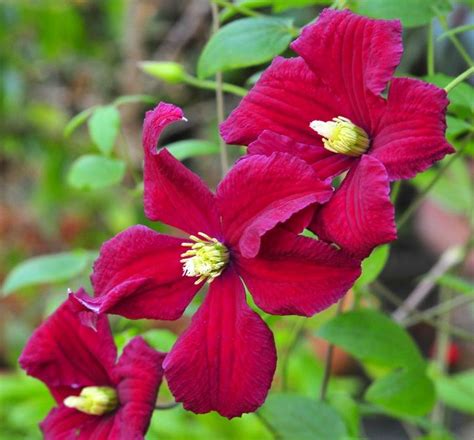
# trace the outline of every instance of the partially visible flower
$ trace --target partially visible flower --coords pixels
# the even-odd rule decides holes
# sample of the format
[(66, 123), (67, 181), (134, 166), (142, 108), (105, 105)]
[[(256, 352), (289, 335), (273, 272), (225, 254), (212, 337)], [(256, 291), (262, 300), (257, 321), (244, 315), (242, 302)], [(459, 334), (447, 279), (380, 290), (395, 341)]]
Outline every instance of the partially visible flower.
[(214, 410), (229, 418), (253, 411), (263, 403), (271, 384), (276, 364), (276, 353), (273, 336), (266, 324), (247, 304), (243, 281), (249, 289), (257, 305), (268, 313), (310, 316), (334, 303), (348, 290), (360, 273), (360, 262), (324, 242), (297, 235), (310, 221), (316, 205), (327, 201), (332, 194), (332, 189), (321, 181), (311, 167), (300, 159), (283, 153), (248, 157), (236, 164), (219, 185), (214, 196), (199, 178), (178, 161), (166, 149), (156, 152), (156, 144), (160, 133), (167, 124), (184, 118), (180, 108), (162, 103), (146, 115), (143, 136), (145, 152), (145, 213), (151, 220), (160, 221), (185, 231), (187, 238), (178, 238), (158, 233), (144, 226), (131, 227), (104, 244), (95, 265), (92, 280), (96, 298), (77, 294), (77, 299), (95, 313), (114, 313), (130, 318), (178, 319), (206, 280), (210, 284), (208, 293), (188, 329), (179, 339), (166, 359), (164, 365), (166, 378), (177, 401), (183, 402), (185, 408), (198, 413), (204, 413)]
[(95, 324), (96, 330), (81, 324), (81, 313), (75, 300), (68, 299), (33, 333), (19, 360), (20, 365), (30, 375), (44, 382), (57, 402), (57, 407), (52, 410), (40, 425), (46, 440), (70, 439), (125, 440), (136, 440), (143, 439), (148, 427), (154, 408), (158, 390), (162, 380), (163, 372), (162, 365), (165, 355), (154, 350), (140, 337), (133, 338), (125, 347), (121, 356), (117, 362), (117, 352), (106, 316), (98, 316)]
[[(392, 78), (403, 52), (400, 22), (369, 19), (349, 12), (325, 9), (316, 22), (304, 28), (302, 34), (290, 47), (301, 56), (287, 59), (277, 57), (255, 86), (221, 126), (221, 134), (228, 143), (249, 145), (249, 154), (270, 154), (276, 151), (291, 153), (310, 163), (322, 179), (329, 179), (347, 170), (348, 175), (335, 195), (316, 215), (311, 229), (323, 239), (334, 242), (359, 257), (366, 257), (376, 245), (395, 239), (394, 211), (389, 199), (389, 181), (412, 177), (455, 150), (445, 140), (445, 113), (448, 102), (445, 91), (420, 80), (408, 78)], [(384, 98), (382, 93), (389, 83), (388, 97)]]

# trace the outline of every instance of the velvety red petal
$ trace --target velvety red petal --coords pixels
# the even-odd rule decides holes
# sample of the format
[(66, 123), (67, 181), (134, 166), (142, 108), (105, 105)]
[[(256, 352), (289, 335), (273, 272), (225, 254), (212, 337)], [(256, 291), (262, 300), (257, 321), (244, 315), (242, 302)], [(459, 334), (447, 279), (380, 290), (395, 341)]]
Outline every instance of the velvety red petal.
[(172, 320), (180, 317), (200, 287), (193, 285), (197, 278), (184, 276), (180, 255), (186, 250), (181, 245), (184, 240), (158, 233), (144, 226), (139, 225), (129, 228), (108, 241), (102, 246), (99, 257), (95, 262), (92, 281), (96, 297), (92, 298), (86, 295), (76, 295), (76, 299), (89, 309), (97, 313), (106, 313), (117, 314), (132, 319), (139, 319), (143, 318)]
[(282, 315), (292, 314), (306, 316), (310, 316), (328, 307), (340, 299), (353, 284), (360, 274), (360, 263), (343, 252), (335, 249), (326, 243), (305, 237), (296, 235), (281, 229), (273, 232), (264, 238), (261, 253), (253, 259), (246, 259), (238, 256), (236, 261), (238, 271), (248, 288), (258, 306), (267, 313)]
[(239, 416), (244, 413), (254, 411), (263, 403), (270, 388), (276, 364), (276, 352), (272, 333), (261, 318), (248, 307), (245, 300), (245, 294), (241, 281), (232, 269), (228, 269), (219, 277), (213, 281), (203, 304), (193, 318), (190, 328), (181, 336), (164, 362), (165, 374), (170, 388), (176, 400), (183, 403), (183, 407), (196, 413), (206, 413), (213, 410), (228, 418)]
[(259, 135), (265, 130), (270, 130), (276, 133), (287, 136), (299, 142), (322, 146), (321, 139), (309, 126), (310, 122), (316, 119), (323, 120), (329, 120), (339, 115), (338, 110), (341, 104), (338, 96), (331, 93), (311, 71), (302, 58), (285, 59), (278, 56), (265, 71), (259, 80), (237, 107), (220, 127), (221, 135), (227, 143), (247, 145), (256, 140)]
[[(34, 332), (27, 344), (19, 360), (21, 367), (30, 375), (41, 380), (50, 388), (69, 387), (76, 389), (86, 386), (112, 384), (112, 380), (109, 374), (116, 360), (116, 349), (106, 316), (98, 317), (96, 331), (81, 324), (74, 302), (68, 299)], [(55, 396), (62, 395), (58, 392)]]
[(298, 142), (288, 137), (266, 130), (259, 136), (257, 140), (249, 145), (248, 154), (253, 154), (270, 155), (274, 152), (281, 152), (290, 154), (298, 157), (308, 163), (312, 165), (318, 177), (324, 180), (335, 176), (348, 169), (355, 160), (353, 157), (345, 155), (332, 153), (321, 146), (311, 145)]
[(330, 201), (317, 212), (310, 228), (315, 233), (323, 240), (336, 243), (346, 251), (359, 258), (366, 258), (376, 246), (396, 240), (396, 229), (394, 208), (389, 197), (390, 188), (387, 173), (383, 165), (376, 159), (368, 155), (363, 155), (357, 165), (351, 168), (347, 176)]
[(260, 237), (273, 228), (278, 224), (287, 221), (291, 216), (313, 204), (326, 202), (332, 194), (332, 188), (321, 181), (311, 167), (299, 158), (283, 153), (275, 153), (271, 156), (253, 155), (238, 162), (231, 170), (217, 188), (217, 200), (222, 220), (226, 242), (233, 246), (237, 246), (242, 254), (247, 257), (255, 256), (260, 248)]
[(383, 107), (383, 100), (378, 96), (388, 83), (400, 61), (403, 50), (401, 34), (401, 23), (397, 20), (375, 20), (354, 14), (347, 10), (341, 11), (325, 9), (314, 24), (309, 25), (304, 28), (300, 37), (292, 43), (291, 48), (301, 55), (312, 70), (333, 92), (344, 99), (348, 105), (342, 106), (336, 116), (344, 116), (371, 133), (377, 124), (379, 113)]
[(387, 108), (369, 153), (385, 164), (390, 180), (410, 178), (431, 166), (434, 162), (455, 151), (445, 139), (446, 119), (446, 109), (449, 101), (444, 90), (420, 80), (407, 78), (396, 78), (392, 81), (389, 91)]
[(162, 364), (166, 354), (158, 352), (153, 349), (140, 337), (136, 337), (127, 344), (113, 372), (114, 377), (118, 384), (118, 393), (121, 406), (115, 417), (114, 424), (110, 434), (112, 439), (138, 439), (143, 437), (147, 430), (155, 407), (158, 390), (162, 382), (163, 372)]
[(59, 407), (52, 409), (46, 418), (39, 424), (45, 440), (76, 440), (80, 438), (78, 434), (83, 427), (87, 427), (92, 430), (100, 421), (101, 417), (92, 416), (61, 405)]
[(144, 173), (144, 199), (145, 213), (150, 220), (160, 221), (192, 234), (204, 232), (212, 236), (218, 235), (220, 229), (214, 201), (214, 196), (200, 178), (185, 167), (166, 150), (156, 151), (156, 143), (159, 135), (165, 126), (172, 122), (184, 118), (181, 109), (170, 104), (160, 103), (154, 110), (147, 112), (144, 124), (143, 135), (143, 143), (145, 152)]

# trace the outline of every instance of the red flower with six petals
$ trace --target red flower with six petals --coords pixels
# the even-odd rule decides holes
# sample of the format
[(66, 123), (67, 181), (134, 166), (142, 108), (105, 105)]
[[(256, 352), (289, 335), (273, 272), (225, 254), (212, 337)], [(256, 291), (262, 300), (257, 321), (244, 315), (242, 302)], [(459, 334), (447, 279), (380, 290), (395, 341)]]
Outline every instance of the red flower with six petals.
[(96, 331), (81, 323), (81, 313), (74, 300), (68, 299), (34, 332), (19, 359), (20, 366), (30, 375), (44, 382), (59, 405), (48, 414), (40, 426), (46, 439), (59, 439), (136, 440), (143, 439), (148, 427), (155, 405), (157, 393), (162, 380), (163, 372), (162, 365), (165, 355), (154, 350), (140, 337), (133, 338), (124, 349), (123, 353), (117, 361), (117, 352), (106, 316), (97, 316)]
[(205, 413), (214, 410), (229, 418), (253, 411), (263, 403), (272, 381), (276, 362), (276, 352), (272, 334), (263, 320), (247, 305), (243, 280), (262, 310), (274, 314), (294, 314), (310, 316), (334, 303), (348, 290), (360, 273), (360, 262), (323, 242), (297, 235), (309, 222), (317, 204), (326, 202), (332, 194), (331, 188), (320, 180), (312, 168), (299, 158), (282, 153), (249, 156), (237, 163), (219, 185), (214, 196), (199, 178), (178, 161), (166, 149), (156, 152), (156, 143), (163, 128), (171, 122), (183, 119), (182, 110), (170, 104), (161, 103), (146, 115), (143, 136), (145, 155), (145, 213), (151, 220), (164, 222), (189, 234), (189, 238), (178, 238), (161, 234), (143, 226), (131, 227), (104, 244), (95, 265), (92, 280), (96, 298), (77, 294), (77, 299), (95, 313), (114, 313), (130, 318), (173, 319), (180, 317), (206, 279), (211, 282), (206, 296), (187, 331), (182, 334), (164, 362), (165, 374), (174, 396), (184, 407), (197, 413)]
[[(401, 26), (398, 20), (387, 21), (370, 19), (345, 11), (325, 9), (316, 22), (304, 28), (301, 36), (290, 46), (300, 57), (285, 59), (278, 56), (238, 107), (221, 126), (221, 134), (228, 143), (249, 145), (249, 154), (270, 154), (276, 151), (291, 153), (310, 163), (322, 179), (329, 179), (349, 168), (349, 173), (332, 199), (317, 212), (310, 228), (323, 239), (337, 244), (359, 257), (366, 257), (376, 245), (396, 239), (393, 207), (389, 199), (389, 181), (412, 177), (455, 150), (445, 140), (445, 113), (448, 102), (445, 91), (420, 80), (408, 78), (392, 78), (402, 54)], [(380, 96), (390, 80), (387, 99)]]

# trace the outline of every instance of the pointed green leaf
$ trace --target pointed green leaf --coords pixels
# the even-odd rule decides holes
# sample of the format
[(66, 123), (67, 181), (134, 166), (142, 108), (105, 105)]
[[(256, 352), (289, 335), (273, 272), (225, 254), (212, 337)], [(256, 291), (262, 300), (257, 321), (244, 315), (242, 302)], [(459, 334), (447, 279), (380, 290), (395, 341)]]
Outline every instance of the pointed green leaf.
[(326, 323), (318, 330), (317, 335), (340, 347), (361, 361), (367, 361), (381, 366), (392, 367), (424, 366), (424, 362), (420, 352), (407, 332), (395, 322), (383, 314), (372, 310), (359, 310), (338, 315)]
[(74, 252), (69, 252), (40, 256), (29, 259), (21, 263), (12, 270), (8, 275), (3, 286), (3, 293), (6, 295), (25, 287), (43, 284), (56, 283), (66, 281), (80, 274), (85, 271), (90, 260), (90, 256), (88, 252), (84, 251), (78, 251)]
[(261, 64), (271, 59), (285, 50), (293, 37), (293, 29), (290, 20), (272, 17), (251, 17), (237, 20), (223, 27), (211, 37), (204, 49), (198, 61), (197, 71), (200, 78), (206, 78), (220, 71), (224, 71)]
[(100, 151), (105, 155), (109, 155), (112, 150), (119, 131), (120, 123), (120, 115), (117, 109), (113, 106), (109, 105), (109, 106), (98, 107), (94, 111), (88, 122), (89, 131), (91, 138)]
[(106, 187), (120, 182), (124, 176), (126, 168), (125, 163), (121, 160), (109, 158), (97, 155), (85, 155), (78, 158), (72, 165), (69, 171), (67, 179), (69, 184), (73, 187), (79, 189), (96, 189)]
[(400, 416), (422, 416), (426, 414), (433, 408), (436, 398), (434, 384), (427, 376), (423, 369), (417, 368), (409, 368), (395, 371), (375, 381), (368, 389), (365, 395), (366, 400), (380, 406), (390, 413)]
[(219, 146), (211, 142), (205, 140), (189, 139), (188, 140), (178, 141), (167, 145), (166, 147), (173, 156), (177, 159), (181, 161), (189, 158), (202, 155), (217, 154), (219, 153)]
[(344, 424), (338, 413), (328, 404), (301, 396), (289, 394), (274, 394), (269, 397), (258, 413), (279, 440), (341, 440), (347, 437), (347, 432)]

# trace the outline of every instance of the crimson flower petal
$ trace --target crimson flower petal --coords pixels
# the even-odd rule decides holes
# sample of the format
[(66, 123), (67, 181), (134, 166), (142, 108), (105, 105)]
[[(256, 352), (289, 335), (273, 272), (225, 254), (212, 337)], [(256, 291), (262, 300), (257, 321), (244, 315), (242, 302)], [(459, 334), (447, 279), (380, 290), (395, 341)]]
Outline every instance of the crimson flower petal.
[(304, 28), (300, 37), (292, 43), (291, 48), (303, 57), (316, 76), (326, 83), (337, 94), (347, 100), (347, 105), (342, 107), (338, 113), (330, 118), (340, 115), (347, 117), (366, 130), (372, 131), (377, 123), (379, 111), (383, 108), (383, 99), (377, 96), (383, 91), (399, 63), (403, 50), (401, 34), (401, 23), (397, 20), (375, 20), (354, 14), (347, 10), (341, 11), (325, 9), (314, 24), (309, 25)]
[[(86, 427), (89, 431), (93, 431), (97, 426), (103, 422), (101, 417), (92, 416), (67, 407), (62, 405), (51, 410), (46, 418), (39, 424), (45, 440), (76, 440), (81, 438), (85, 440), (84, 436), (78, 435), (78, 427)], [(112, 417), (107, 417), (108, 424), (111, 426), (112, 421)], [(102, 437), (103, 439), (107, 437)]]
[(162, 364), (166, 354), (153, 350), (141, 337), (135, 337), (127, 344), (113, 372), (114, 377), (118, 384), (118, 393), (121, 406), (115, 417), (114, 425), (110, 434), (110, 439), (136, 439), (143, 438), (143, 433), (147, 431), (155, 407), (158, 390), (162, 382), (163, 372)]
[(255, 259), (246, 259), (238, 256), (236, 262), (238, 271), (252, 295), (257, 305), (267, 313), (282, 315), (292, 314), (306, 316), (310, 316), (328, 307), (340, 299), (352, 285), (360, 274), (360, 263), (341, 251), (335, 249), (324, 242), (293, 234), (280, 229), (273, 232), (264, 238), (261, 252)]
[(238, 244), (240, 252), (247, 257), (253, 257), (258, 253), (260, 246), (260, 238), (278, 224), (287, 221), (294, 214), (313, 204), (326, 202), (332, 194), (332, 188), (321, 181), (310, 166), (298, 158), (284, 153), (275, 153), (271, 156), (252, 155), (238, 162), (231, 170), (217, 188), (217, 200), (224, 230), (226, 241), (234, 246)]
[(376, 159), (368, 155), (363, 155), (357, 166), (352, 167), (347, 176), (330, 201), (317, 212), (311, 226), (309, 228), (325, 241), (334, 242), (345, 250), (358, 258), (366, 258), (376, 246), (396, 240), (396, 230), (394, 209), (389, 196), (390, 189), (387, 173), (383, 165)]
[(116, 356), (116, 350), (110, 330), (107, 318), (103, 316), (97, 318), (96, 331), (81, 324), (77, 310), (73, 301), (67, 300), (32, 335), (21, 355), (19, 361), (20, 365), (30, 375), (43, 381), (58, 399), (57, 387), (71, 387), (77, 389), (81, 387), (95, 385), (112, 385), (112, 380), (109, 373), (115, 364)]
[(256, 141), (251, 143), (248, 148), (248, 154), (253, 154), (270, 155), (274, 152), (278, 152), (287, 153), (298, 157), (309, 164), (314, 165), (314, 169), (319, 178), (323, 180), (334, 177), (349, 168), (355, 159), (350, 156), (339, 154), (335, 154), (320, 146), (306, 144), (298, 142), (286, 136), (280, 135), (271, 131), (265, 130)]
[(213, 410), (228, 418), (239, 416), (244, 413), (255, 411), (264, 401), (270, 387), (276, 364), (276, 352), (272, 333), (261, 318), (248, 307), (245, 300), (245, 294), (241, 281), (232, 269), (227, 269), (222, 275), (213, 281), (203, 304), (193, 318), (191, 325), (179, 339), (165, 360), (164, 365), (166, 378), (176, 400), (183, 403), (184, 408), (197, 413), (206, 413)]
[(129, 228), (105, 243), (102, 247), (99, 257), (95, 263), (92, 281), (96, 297), (92, 298), (85, 294), (76, 295), (76, 299), (89, 309), (97, 313), (108, 313), (117, 314), (132, 319), (160, 319), (173, 320), (180, 317), (200, 287), (194, 285), (195, 278), (184, 276), (180, 256), (184, 249), (181, 245), (183, 240), (156, 232), (144, 226), (138, 225)]
[(265, 130), (269, 130), (307, 144), (322, 146), (321, 139), (309, 126), (310, 122), (316, 119), (323, 120), (329, 120), (338, 115), (338, 110), (341, 105), (338, 96), (330, 92), (328, 88), (321, 83), (308, 67), (303, 59), (299, 58), (285, 59), (278, 56), (265, 71), (259, 80), (237, 107), (220, 127), (221, 135), (227, 143), (247, 145), (256, 140), (259, 135)]
[(434, 162), (455, 151), (445, 139), (446, 124), (445, 120), (446, 108), (449, 102), (445, 91), (431, 84), (416, 79), (406, 78), (394, 78), (389, 89), (387, 110), (380, 124), (380, 129), (375, 137), (370, 153), (384, 164), (387, 170), (390, 180), (410, 178), (431, 166)]
[(160, 221), (192, 234), (204, 232), (212, 236), (217, 236), (220, 230), (214, 200), (214, 196), (200, 178), (185, 167), (166, 150), (156, 151), (156, 143), (159, 135), (165, 126), (172, 122), (184, 118), (181, 109), (170, 104), (160, 103), (154, 110), (147, 112), (144, 124), (143, 135), (143, 143), (145, 152), (144, 175), (144, 198), (145, 212), (148, 218), (155, 221)]

